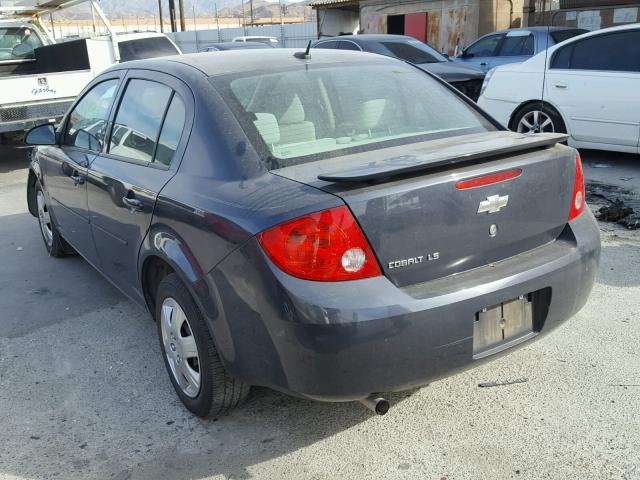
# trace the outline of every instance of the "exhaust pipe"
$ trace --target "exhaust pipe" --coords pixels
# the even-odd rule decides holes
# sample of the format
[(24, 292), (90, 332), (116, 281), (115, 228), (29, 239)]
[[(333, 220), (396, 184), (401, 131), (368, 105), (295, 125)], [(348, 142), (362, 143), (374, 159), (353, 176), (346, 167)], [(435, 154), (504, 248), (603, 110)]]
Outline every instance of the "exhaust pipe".
[(390, 407), (389, 401), (382, 397), (377, 396), (375, 393), (369, 396), (358, 401), (367, 408), (375, 413), (380, 416), (385, 415), (388, 411)]

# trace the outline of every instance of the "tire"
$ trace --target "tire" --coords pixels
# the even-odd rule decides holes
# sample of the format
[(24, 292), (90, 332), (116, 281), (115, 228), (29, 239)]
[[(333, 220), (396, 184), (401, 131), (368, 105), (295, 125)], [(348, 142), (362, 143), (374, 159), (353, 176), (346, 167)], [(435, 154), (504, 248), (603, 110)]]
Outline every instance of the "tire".
[(41, 235), (47, 251), (50, 256), (58, 258), (64, 256), (73, 251), (72, 247), (63, 239), (55, 223), (54, 217), (50, 214), (44, 193), (40, 185), (36, 183), (35, 191), (36, 205)]
[(177, 394), (187, 409), (199, 417), (208, 418), (217, 418), (229, 412), (245, 400), (249, 392), (250, 386), (228, 375), (220, 359), (211, 334), (203, 315), (185, 286), (176, 274), (172, 273), (166, 276), (159, 284), (156, 300), (156, 320), (163, 359), (171, 381)]
[(523, 107), (517, 112), (512, 121), (511, 130), (521, 133), (538, 133), (542, 132), (549, 133), (567, 133), (566, 127), (560, 114), (552, 107), (545, 103), (534, 102)]

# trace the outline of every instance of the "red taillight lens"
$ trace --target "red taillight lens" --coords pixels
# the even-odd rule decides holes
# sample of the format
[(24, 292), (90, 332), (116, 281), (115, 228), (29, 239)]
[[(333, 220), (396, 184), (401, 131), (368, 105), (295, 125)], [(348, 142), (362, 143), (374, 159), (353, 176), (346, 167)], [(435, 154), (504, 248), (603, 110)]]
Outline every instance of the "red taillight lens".
[(474, 188), (482, 186), (486, 186), (506, 181), (519, 177), (522, 173), (522, 169), (517, 168), (517, 169), (506, 170), (459, 181), (455, 185), (458, 190)]
[(585, 190), (584, 177), (581, 159), (579, 153), (576, 153), (575, 166), (574, 186), (573, 187), (572, 200), (569, 213), (568, 220), (572, 220), (578, 216), (584, 211), (585, 203)]
[(365, 237), (350, 211), (345, 205), (301, 216), (282, 223), (263, 231), (257, 235), (258, 241), (271, 260), (281, 269), (291, 275), (308, 280), (325, 281), (336, 281), (360, 279), (382, 275), (376, 259)]

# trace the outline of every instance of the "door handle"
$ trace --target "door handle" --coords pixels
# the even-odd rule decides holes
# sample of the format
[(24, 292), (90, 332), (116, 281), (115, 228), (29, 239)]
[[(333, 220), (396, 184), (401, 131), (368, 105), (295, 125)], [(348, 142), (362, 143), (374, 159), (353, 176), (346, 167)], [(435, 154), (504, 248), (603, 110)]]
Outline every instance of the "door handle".
[(70, 177), (74, 184), (74, 186), (76, 186), (81, 185), (85, 183), (85, 177), (81, 175), (78, 174), (78, 172), (74, 172)]
[(482, 62), (478, 65), (482, 66), (486, 66), (489, 64), (486, 62)]
[(560, 89), (567, 89), (568, 87), (567, 85), (563, 84), (554, 84), (554, 87)]
[(130, 212), (139, 212), (143, 210), (143, 203), (139, 200), (135, 198), (130, 198), (126, 196), (125, 195), (122, 199), (123, 204), (128, 208)]

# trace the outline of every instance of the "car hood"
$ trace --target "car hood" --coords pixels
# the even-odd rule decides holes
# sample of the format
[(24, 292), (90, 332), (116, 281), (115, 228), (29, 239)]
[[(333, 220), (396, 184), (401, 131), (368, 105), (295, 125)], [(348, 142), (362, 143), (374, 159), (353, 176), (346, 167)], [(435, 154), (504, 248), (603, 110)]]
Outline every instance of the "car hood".
[(440, 62), (438, 63), (434, 63), (416, 64), (417, 67), (426, 71), (437, 75), (447, 82), (452, 82), (479, 79), (484, 79), (485, 73), (481, 70), (452, 62)]

